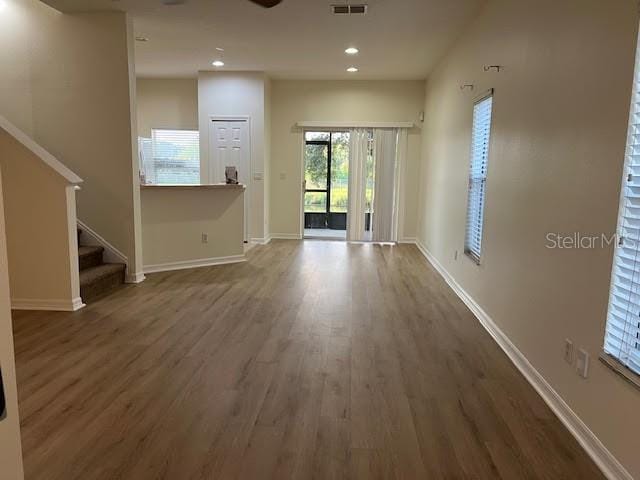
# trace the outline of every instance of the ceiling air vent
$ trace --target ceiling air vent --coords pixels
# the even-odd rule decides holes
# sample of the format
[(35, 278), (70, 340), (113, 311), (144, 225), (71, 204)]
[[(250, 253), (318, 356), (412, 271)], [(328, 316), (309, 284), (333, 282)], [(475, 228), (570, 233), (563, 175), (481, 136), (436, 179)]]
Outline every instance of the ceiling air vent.
[(341, 4), (339, 5), (333, 5), (331, 6), (333, 14), (338, 15), (362, 15), (367, 13), (368, 6), (365, 4)]
[(360, 4), (356, 5), (350, 5), (350, 14), (362, 14), (362, 15), (367, 13), (367, 5), (365, 4)]

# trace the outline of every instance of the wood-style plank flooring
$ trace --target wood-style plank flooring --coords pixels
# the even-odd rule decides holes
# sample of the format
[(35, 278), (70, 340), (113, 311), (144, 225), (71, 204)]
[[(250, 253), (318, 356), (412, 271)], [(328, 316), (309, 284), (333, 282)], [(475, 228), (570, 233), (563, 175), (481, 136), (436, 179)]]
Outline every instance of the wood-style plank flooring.
[(128, 286), (76, 313), (13, 312), (26, 480), (157, 479), (539, 479), (602, 479), (596, 467), (474, 318), (413, 245), (381, 246), (315, 241), (276, 241), (250, 250), (247, 263), (149, 275), (145, 283)]

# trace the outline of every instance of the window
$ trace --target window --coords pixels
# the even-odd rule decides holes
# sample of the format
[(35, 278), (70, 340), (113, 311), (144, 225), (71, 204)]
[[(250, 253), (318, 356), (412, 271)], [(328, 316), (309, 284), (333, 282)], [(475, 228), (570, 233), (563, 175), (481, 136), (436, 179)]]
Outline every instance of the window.
[(141, 161), (146, 184), (200, 184), (199, 132), (195, 130), (152, 129), (152, 139), (141, 139)]
[(640, 374), (640, 155), (640, 56), (637, 52), (629, 123), (620, 203), (618, 217), (618, 241), (614, 256), (604, 346), (603, 360), (636, 383), (640, 383), (637, 376), (628, 373)]
[(483, 219), (486, 185), (492, 110), (493, 90), (483, 97), (474, 104), (473, 113), (471, 156), (468, 190), (468, 198), (465, 245), (464, 252), (479, 264), (481, 253), (483, 226)]
[[(330, 132), (305, 132), (305, 180), (304, 209), (304, 213), (311, 213), (326, 214), (328, 210), (327, 200), (329, 199), (329, 182), (330, 144)], [(326, 221), (323, 217), (322, 226), (324, 228)]]
[[(305, 132), (305, 191), (304, 212), (318, 214), (346, 214), (347, 210), (348, 196), (349, 136), (349, 132)], [(325, 225), (331, 219), (325, 218), (321, 220)]]
[(347, 213), (348, 203), (348, 179), (349, 157), (349, 132), (333, 132), (331, 135), (331, 147), (332, 151), (331, 155), (330, 202), (330, 212), (335, 213)]

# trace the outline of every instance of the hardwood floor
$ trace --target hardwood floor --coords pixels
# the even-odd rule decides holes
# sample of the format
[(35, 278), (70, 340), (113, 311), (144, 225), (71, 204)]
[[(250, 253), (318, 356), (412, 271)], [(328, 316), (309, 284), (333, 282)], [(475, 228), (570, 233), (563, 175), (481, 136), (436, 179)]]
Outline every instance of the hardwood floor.
[(474, 318), (413, 245), (381, 246), (314, 241), (276, 241), (250, 250), (248, 263), (149, 275), (144, 284), (128, 286), (76, 313), (14, 312), (14, 323), (26, 480), (121, 479), (459, 479), (602, 479), (601, 473)]

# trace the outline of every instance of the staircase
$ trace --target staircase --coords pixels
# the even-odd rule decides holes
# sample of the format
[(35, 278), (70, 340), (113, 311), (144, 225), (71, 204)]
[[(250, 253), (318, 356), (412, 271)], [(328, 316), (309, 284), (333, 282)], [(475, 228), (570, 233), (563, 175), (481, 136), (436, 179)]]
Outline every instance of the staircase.
[(83, 246), (81, 243), (81, 235), (82, 231), (78, 228), (78, 245), (80, 288), (80, 293), (82, 300), (86, 303), (111, 292), (119, 286), (124, 284), (126, 264), (121, 263), (105, 263), (103, 259), (104, 247), (100, 246)]

